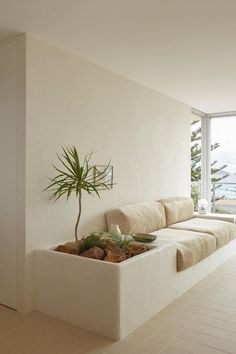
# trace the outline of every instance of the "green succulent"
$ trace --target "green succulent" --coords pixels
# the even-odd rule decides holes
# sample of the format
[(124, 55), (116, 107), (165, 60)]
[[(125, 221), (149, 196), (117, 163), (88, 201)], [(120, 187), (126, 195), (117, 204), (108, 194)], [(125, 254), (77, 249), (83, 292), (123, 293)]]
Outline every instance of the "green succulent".
[(82, 238), (82, 239), (79, 243), (79, 254), (90, 249), (94, 247), (97, 247), (104, 248), (105, 244), (104, 240), (101, 239), (100, 235), (96, 234), (90, 234), (89, 236)]
[(133, 240), (132, 236), (128, 235), (122, 235), (117, 233), (115, 234), (111, 234), (110, 238), (113, 243), (118, 247), (122, 249), (126, 249)]

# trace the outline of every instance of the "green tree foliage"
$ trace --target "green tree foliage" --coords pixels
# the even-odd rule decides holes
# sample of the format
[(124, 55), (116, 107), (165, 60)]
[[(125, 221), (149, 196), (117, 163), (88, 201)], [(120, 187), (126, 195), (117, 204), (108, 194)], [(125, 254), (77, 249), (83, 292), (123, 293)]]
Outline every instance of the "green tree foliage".
[[(192, 183), (192, 197), (194, 201), (195, 207), (200, 196), (200, 190), (198, 187), (197, 182), (201, 181), (201, 126), (198, 121), (193, 121), (191, 127), (192, 125), (191, 144), (191, 182), (195, 182), (197, 183)], [(211, 164), (211, 183), (217, 183), (221, 181), (229, 175), (226, 173), (217, 176), (218, 172), (223, 170), (228, 166), (225, 164), (221, 166), (217, 166), (217, 160), (214, 160)], [(220, 144), (219, 143), (215, 143), (211, 145), (211, 151), (213, 151), (218, 148), (219, 148)], [(221, 184), (217, 184), (217, 188), (220, 188)]]
[(198, 122), (199, 121), (193, 121), (192, 124), (191, 144), (191, 182), (197, 182), (201, 181), (201, 126), (196, 126)]

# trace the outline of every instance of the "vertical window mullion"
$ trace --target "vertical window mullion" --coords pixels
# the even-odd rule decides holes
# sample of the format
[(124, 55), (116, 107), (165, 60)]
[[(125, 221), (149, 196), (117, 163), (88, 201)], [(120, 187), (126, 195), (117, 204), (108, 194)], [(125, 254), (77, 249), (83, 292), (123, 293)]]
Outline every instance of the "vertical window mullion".
[(201, 144), (201, 197), (207, 200), (209, 205), (208, 206), (208, 212), (212, 211), (211, 210), (211, 120), (209, 116), (205, 114), (205, 116), (201, 118), (202, 135)]

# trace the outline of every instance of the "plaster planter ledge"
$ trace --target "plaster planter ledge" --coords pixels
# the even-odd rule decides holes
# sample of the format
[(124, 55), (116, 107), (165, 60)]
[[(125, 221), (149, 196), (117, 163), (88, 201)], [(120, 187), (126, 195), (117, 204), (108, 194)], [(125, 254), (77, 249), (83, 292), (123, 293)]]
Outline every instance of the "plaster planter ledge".
[(66, 321), (85, 329), (116, 340), (123, 338), (157, 313), (177, 297), (176, 292), (170, 280), (176, 272), (176, 245), (167, 241), (157, 240), (150, 250), (120, 263), (113, 263), (57, 252), (48, 248), (36, 250), (36, 272), (35, 276), (36, 284), (36, 309), (43, 313)]

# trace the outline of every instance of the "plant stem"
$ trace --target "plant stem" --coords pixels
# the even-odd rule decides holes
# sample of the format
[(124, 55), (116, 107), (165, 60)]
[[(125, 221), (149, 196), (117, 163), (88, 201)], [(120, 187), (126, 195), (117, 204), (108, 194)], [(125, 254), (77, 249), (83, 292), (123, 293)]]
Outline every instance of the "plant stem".
[(81, 203), (82, 193), (80, 189), (79, 194), (79, 211), (75, 227), (75, 238), (77, 244), (78, 242), (78, 227), (81, 215), (82, 207)]

